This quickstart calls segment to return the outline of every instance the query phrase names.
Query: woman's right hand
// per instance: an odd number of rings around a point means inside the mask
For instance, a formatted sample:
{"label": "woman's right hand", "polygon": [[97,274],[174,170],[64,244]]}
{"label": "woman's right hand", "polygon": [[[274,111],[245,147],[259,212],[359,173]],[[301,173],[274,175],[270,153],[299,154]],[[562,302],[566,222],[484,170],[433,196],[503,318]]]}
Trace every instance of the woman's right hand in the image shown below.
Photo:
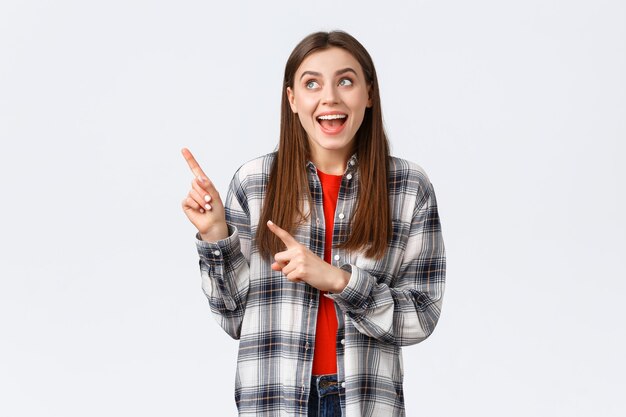
{"label": "woman's right hand", "polygon": [[182,202],[182,208],[187,217],[198,230],[203,240],[213,242],[228,237],[228,228],[226,223],[224,207],[220,197],[212,182],[208,178],[199,165],[192,154],[187,148],[182,148],[182,154],[194,175],[190,190],[187,196]]}

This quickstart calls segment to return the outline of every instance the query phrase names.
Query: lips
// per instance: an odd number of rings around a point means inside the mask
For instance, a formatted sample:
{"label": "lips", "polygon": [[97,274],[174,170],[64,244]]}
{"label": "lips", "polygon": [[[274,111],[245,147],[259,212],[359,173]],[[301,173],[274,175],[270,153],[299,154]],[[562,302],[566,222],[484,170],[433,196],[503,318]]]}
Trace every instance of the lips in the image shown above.
{"label": "lips", "polygon": [[320,126],[322,131],[326,134],[331,135],[335,135],[341,132],[345,126],[345,121],[346,123],[348,116],[344,113],[334,112],[332,113],[326,113],[319,115],[316,119]]}

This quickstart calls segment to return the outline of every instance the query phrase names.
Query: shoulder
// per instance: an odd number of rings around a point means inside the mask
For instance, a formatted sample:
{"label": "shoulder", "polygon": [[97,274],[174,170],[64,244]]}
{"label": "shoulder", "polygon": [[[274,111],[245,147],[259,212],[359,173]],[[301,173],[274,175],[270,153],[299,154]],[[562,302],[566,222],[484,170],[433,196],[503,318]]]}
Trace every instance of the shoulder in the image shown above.
{"label": "shoulder", "polygon": [[423,168],[416,163],[397,157],[391,156],[389,167],[389,189],[396,193],[413,194],[420,199],[428,196],[431,191],[432,186],[429,177]]}
{"label": "shoulder", "polygon": [[274,159],[275,160],[276,152],[272,152],[255,158],[246,162],[239,167],[233,176],[232,183],[233,186],[245,189],[252,187],[255,188],[264,188],[268,181]]}
{"label": "shoulder", "polygon": [[238,178],[241,181],[245,180],[246,178],[258,176],[269,175],[274,160],[277,152],[273,152],[255,158],[246,162],[239,167],[236,172],[234,176]]}
{"label": "shoulder", "polygon": [[264,195],[266,186],[269,180],[269,176],[273,161],[275,158],[275,152],[257,157],[244,163],[237,169],[232,178],[228,191],[228,195],[236,199],[244,210],[248,212],[252,201],[260,202]]}

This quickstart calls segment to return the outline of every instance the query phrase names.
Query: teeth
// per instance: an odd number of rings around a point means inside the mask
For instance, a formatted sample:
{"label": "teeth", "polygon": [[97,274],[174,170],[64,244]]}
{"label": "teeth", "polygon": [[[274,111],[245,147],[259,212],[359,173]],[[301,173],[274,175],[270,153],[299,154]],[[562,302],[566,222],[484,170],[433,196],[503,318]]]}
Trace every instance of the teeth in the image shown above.
{"label": "teeth", "polygon": [[328,120],[341,119],[345,118],[348,116],[341,114],[336,114],[332,115],[323,115],[318,117],[318,119],[324,120]]}

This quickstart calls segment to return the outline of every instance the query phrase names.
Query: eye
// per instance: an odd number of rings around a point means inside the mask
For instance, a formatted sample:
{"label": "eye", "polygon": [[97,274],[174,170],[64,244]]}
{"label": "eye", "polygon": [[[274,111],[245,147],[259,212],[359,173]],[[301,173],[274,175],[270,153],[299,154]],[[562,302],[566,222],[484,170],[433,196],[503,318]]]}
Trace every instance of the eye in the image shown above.
{"label": "eye", "polygon": [[311,81],[307,81],[305,85],[305,88],[310,89],[314,89],[319,87],[319,84],[314,80],[309,80]]}
{"label": "eye", "polygon": [[351,86],[353,83],[351,79],[347,78],[342,78],[339,82],[339,86]]}

